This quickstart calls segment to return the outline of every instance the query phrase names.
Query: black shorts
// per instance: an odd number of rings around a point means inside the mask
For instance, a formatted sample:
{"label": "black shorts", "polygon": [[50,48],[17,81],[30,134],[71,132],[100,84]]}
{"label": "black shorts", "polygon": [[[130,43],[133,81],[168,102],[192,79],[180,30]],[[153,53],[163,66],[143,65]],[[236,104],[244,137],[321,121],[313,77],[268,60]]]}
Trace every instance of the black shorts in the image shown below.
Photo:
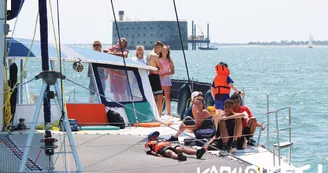
{"label": "black shorts", "polygon": [[178,145],[174,147],[166,146],[160,149],[159,149],[157,153],[161,155],[166,157],[165,152],[165,151],[170,150],[174,152],[176,151],[174,150],[178,147],[180,147],[180,145]]}
{"label": "black shorts", "polygon": [[158,95],[163,94],[163,91],[161,85],[160,78],[159,74],[149,74],[149,79],[152,90],[154,95]]}
{"label": "black shorts", "polygon": [[248,139],[252,136],[254,135],[250,135],[250,128],[248,127],[244,127],[246,128],[243,128],[242,134]]}

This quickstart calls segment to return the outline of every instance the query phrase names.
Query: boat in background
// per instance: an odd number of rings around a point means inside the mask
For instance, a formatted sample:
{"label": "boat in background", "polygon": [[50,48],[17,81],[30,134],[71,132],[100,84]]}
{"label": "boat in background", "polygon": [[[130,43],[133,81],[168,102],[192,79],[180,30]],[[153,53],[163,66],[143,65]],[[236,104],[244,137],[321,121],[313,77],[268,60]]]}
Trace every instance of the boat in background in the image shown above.
{"label": "boat in background", "polygon": [[218,48],[213,46],[210,46],[206,47],[198,47],[199,50],[218,50]]}
{"label": "boat in background", "polygon": [[309,39],[308,48],[313,48],[313,37],[311,33],[310,34]]}

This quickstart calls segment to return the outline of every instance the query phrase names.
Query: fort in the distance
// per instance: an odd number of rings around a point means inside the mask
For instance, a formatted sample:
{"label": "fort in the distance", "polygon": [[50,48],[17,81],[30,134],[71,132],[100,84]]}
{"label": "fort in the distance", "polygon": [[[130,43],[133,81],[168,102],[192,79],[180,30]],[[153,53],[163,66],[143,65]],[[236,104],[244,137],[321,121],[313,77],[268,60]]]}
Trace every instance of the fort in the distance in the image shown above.
{"label": "fort in the distance", "polygon": [[[128,41],[128,48],[133,50],[138,45],[143,45],[147,51],[153,49],[155,42],[159,40],[163,42],[164,44],[169,45],[171,50],[181,50],[181,46],[179,33],[177,21],[123,21],[124,15],[124,11],[119,11],[119,21],[117,22],[120,35],[121,38],[126,38]],[[188,36],[187,21],[179,21],[180,25],[181,33],[184,49],[187,50],[188,48]],[[112,45],[117,44],[118,38],[115,22],[113,22],[112,29]]]}

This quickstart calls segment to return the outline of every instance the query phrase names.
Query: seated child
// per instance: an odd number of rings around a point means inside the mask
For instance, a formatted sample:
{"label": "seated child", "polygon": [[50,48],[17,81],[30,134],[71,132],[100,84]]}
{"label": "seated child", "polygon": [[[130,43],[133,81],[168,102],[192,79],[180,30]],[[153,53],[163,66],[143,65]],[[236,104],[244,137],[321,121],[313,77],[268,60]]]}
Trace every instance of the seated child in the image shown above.
{"label": "seated child", "polygon": [[238,149],[242,149],[243,145],[243,140],[242,142],[243,137],[241,137],[242,133],[242,119],[245,115],[242,113],[234,113],[232,107],[233,109],[233,101],[229,99],[227,99],[224,103],[224,113],[219,120],[219,122],[216,135],[211,139],[205,147],[207,150],[209,145],[215,140],[220,137],[221,139],[218,141],[222,143],[222,147],[216,147],[229,152],[231,146],[231,152],[236,152],[238,147]]}
{"label": "seated child", "polygon": [[177,145],[174,147],[172,147],[171,143],[166,141],[163,139],[158,139],[158,136],[161,134],[157,131],[153,131],[155,132],[151,132],[148,136],[148,141],[145,145],[146,151],[147,154],[162,157],[167,157],[175,159],[182,161],[186,161],[187,157],[182,154],[183,153],[190,155],[196,155],[197,159],[199,159],[203,156],[206,151],[204,148],[198,149],[198,150],[185,147]]}

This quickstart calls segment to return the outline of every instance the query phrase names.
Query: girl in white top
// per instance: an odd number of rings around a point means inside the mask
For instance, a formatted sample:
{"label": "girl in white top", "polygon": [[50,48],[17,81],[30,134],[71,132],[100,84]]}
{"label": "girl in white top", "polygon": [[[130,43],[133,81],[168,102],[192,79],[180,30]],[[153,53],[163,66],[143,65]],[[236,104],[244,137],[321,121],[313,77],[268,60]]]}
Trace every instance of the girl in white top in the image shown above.
{"label": "girl in white top", "polygon": [[141,62],[141,63],[145,64],[147,63],[145,58],[144,55],[144,46],[140,45],[136,46],[136,51],[135,56],[131,58],[133,61]]}

